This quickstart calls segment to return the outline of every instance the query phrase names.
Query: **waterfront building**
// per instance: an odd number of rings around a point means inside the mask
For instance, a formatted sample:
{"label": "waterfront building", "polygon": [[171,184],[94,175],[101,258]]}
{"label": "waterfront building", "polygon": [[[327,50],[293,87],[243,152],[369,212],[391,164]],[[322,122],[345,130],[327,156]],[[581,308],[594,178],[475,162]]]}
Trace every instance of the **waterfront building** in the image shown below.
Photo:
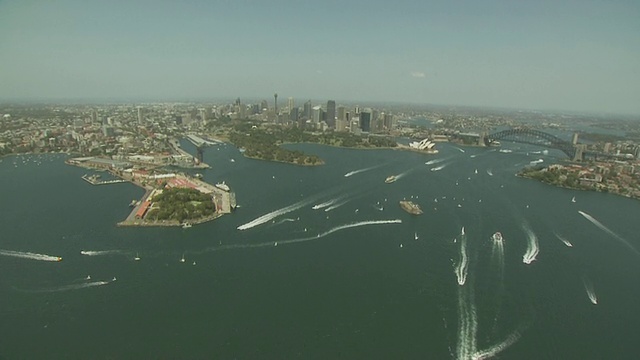
{"label": "waterfront building", "polygon": [[314,106],[313,109],[312,120],[314,124],[319,124],[322,120],[323,122],[323,117],[324,113],[323,109],[319,106]]}

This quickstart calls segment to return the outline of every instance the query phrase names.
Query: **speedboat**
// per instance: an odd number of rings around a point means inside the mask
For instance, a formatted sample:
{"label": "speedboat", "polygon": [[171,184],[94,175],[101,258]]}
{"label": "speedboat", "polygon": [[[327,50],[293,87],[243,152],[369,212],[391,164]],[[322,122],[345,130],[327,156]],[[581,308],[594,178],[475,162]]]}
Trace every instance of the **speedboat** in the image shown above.
{"label": "speedboat", "polygon": [[135,262],[136,261],[139,261],[140,259],[139,255],[138,254],[137,252],[135,259],[134,257]]}
{"label": "speedboat", "polygon": [[573,203],[577,202],[576,201],[575,196],[574,196],[571,201]]}
{"label": "speedboat", "polygon": [[57,257],[56,260],[58,262],[62,261],[63,260],[62,257]]}
{"label": "speedboat", "polygon": [[180,262],[183,263],[186,261],[183,253],[181,260],[180,258]]}
{"label": "speedboat", "polygon": [[397,180],[397,176],[393,175],[390,176],[385,179],[385,183],[392,183],[396,181]]}
{"label": "speedboat", "polygon": [[418,240],[418,236],[416,231],[414,234],[414,239],[417,240]]}
{"label": "speedboat", "polygon": [[502,242],[503,240],[503,238],[501,232],[497,232],[492,235],[492,239],[497,242]]}

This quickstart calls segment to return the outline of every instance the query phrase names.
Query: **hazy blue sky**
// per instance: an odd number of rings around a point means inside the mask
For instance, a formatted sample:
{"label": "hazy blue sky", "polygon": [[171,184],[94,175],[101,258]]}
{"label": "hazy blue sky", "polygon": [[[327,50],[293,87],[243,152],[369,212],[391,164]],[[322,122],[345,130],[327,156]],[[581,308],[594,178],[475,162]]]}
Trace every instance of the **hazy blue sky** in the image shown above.
{"label": "hazy blue sky", "polygon": [[271,98],[276,91],[281,98],[316,99],[389,101],[588,111],[640,114],[640,1],[559,1],[482,1],[478,0],[416,1],[270,1],[218,0],[204,1],[92,1],[86,0],[0,1],[0,99],[21,98],[227,98],[244,97]]}

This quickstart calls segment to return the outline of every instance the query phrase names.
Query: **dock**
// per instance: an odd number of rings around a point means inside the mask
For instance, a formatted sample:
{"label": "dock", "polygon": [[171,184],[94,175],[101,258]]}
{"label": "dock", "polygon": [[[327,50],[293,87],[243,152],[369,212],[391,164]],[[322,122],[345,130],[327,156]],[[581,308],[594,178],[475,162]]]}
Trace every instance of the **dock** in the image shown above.
{"label": "dock", "polygon": [[120,183],[128,182],[129,181],[121,179],[105,180],[99,180],[99,175],[91,175],[83,174],[82,179],[93,185],[104,185]]}

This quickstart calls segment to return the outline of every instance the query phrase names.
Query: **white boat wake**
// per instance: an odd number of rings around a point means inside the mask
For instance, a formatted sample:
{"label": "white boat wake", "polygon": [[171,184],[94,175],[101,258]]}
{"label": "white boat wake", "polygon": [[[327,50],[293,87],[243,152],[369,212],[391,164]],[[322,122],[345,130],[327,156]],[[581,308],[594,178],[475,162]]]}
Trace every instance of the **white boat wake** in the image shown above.
{"label": "white boat wake", "polygon": [[377,165],[371,167],[360,169],[349,172],[345,174],[344,173],[344,177],[349,177],[353,175],[371,170],[375,169],[383,165]]}
{"label": "white boat wake", "polygon": [[313,210],[317,210],[325,208],[332,205],[337,201],[339,200],[339,198],[335,198],[313,206],[312,207]]}
{"label": "white boat wake", "polygon": [[440,163],[448,159],[446,158],[442,158],[438,159],[433,159],[426,162],[424,163],[427,165],[431,165]]}
{"label": "white boat wake", "polygon": [[75,290],[83,289],[87,288],[100,286],[107,285],[114,281],[114,280],[110,281],[99,281],[91,282],[76,284],[72,284],[58,287],[35,290],[29,292],[44,293],[59,292]]}
{"label": "white boat wake", "polygon": [[465,150],[462,149],[457,147],[452,147],[459,151],[463,153],[465,153]]}
{"label": "white boat wake", "polygon": [[592,304],[596,305],[598,302],[597,297],[594,290],[592,282],[585,276],[583,278],[583,284],[589,298]]}
{"label": "white boat wake", "polygon": [[486,172],[489,176],[493,176],[493,173],[491,169],[487,169]]}
{"label": "white boat wake", "polygon": [[96,256],[117,255],[123,255],[127,254],[126,251],[122,250],[103,250],[97,251],[83,250],[79,252],[83,255],[90,256]]}
{"label": "white boat wake", "polygon": [[254,248],[276,246],[317,240],[338,231],[356,227],[377,225],[396,224],[402,224],[402,219],[392,219],[390,220],[373,220],[356,222],[335,227],[325,232],[313,236],[287,240],[279,240],[276,242],[269,242],[253,244],[239,244],[225,245],[207,249],[207,251],[214,251],[231,249]]}
{"label": "white boat wake", "polygon": [[325,212],[328,212],[338,208],[342,206],[348,202],[348,200],[344,200],[344,201],[339,202],[332,205],[324,209]]}
{"label": "white boat wake", "polygon": [[458,334],[456,351],[458,359],[471,359],[476,352],[477,348],[477,318],[474,295],[472,286],[458,287]]}
{"label": "white boat wake", "polygon": [[485,359],[490,358],[496,355],[510,346],[519,340],[521,336],[519,331],[516,331],[511,334],[503,341],[485,350],[479,351],[472,355],[472,359]]}
{"label": "white boat wake", "polygon": [[467,243],[467,237],[464,231],[464,227],[463,226],[460,236],[460,259],[458,264],[456,267],[455,272],[457,279],[458,284],[462,286],[465,284],[467,275],[468,267]]}
{"label": "white boat wake", "polygon": [[439,166],[435,167],[434,167],[429,170],[433,171],[439,171],[445,168],[448,164],[449,163],[446,163]]}
{"label": "white boat wake", "polygon": [[596,219],[590,215],[582,211],[578,211],[578,213],[579,213],[588,220],[599,228],[618,240],[620,241],[632,250],[638,255],[640,255],[640,252],[633,247],[630,243],[614,232],[601,223]]}
{"label": "white boat wake", "polygon": [[522,228],[525,232],[528,240],[528,245],[525,253],[523,256],[523,263],[527,264],[531,264],[532,262],[536,260],[536,256],[538,255],[539,251],[538,245],[538,241],[537,237],[533,231],[525,221],[522,226]]}
{"label": "white boat wake", "polygon": [[572,243],[568,240],[562,236],[556,233],[553,234],[568,247],[573,247]]}
{"label": "white boat wake", "polygon": [[271,212],[261,216],[249,222],[244,224],[237,227],[238,230],[244,230],[249,229],[267,222],[277,217],[285,214],[299,209],[315,201],[315,198],[310,198],[305,200],[304,200],[285,207]]}
{"label": "white boat wake", "polygon": [[58,262],[63,259],[60,257],[42,254],[33,253],[29,252],[25,252],[6,250],[0,250],[0,255],[19,258],[42,261]]}

